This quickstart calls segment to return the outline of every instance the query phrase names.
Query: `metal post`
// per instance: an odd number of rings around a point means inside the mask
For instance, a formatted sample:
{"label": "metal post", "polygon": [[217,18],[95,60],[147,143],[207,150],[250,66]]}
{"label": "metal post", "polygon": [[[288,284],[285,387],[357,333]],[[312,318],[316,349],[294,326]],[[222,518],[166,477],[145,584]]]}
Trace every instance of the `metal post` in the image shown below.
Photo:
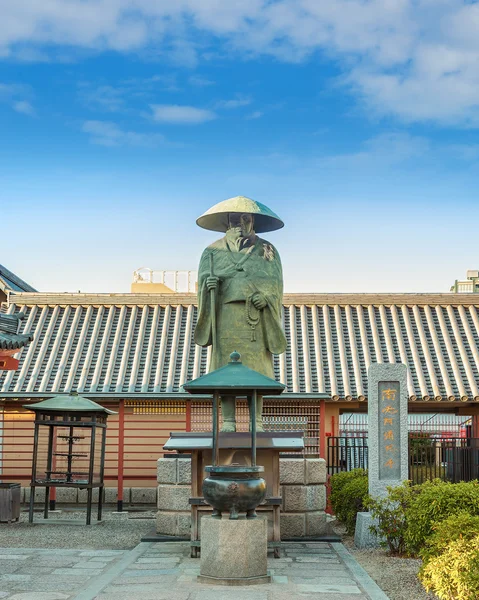
{"label": "metal post", "polygon": [[[49,429],[48,441],[47,460],[47,464],[46,469],[47,479],[52,479],[52,468],[53,450],[53,440],[54,426],[50,424]],[[48,484],[45,489],[44,519],[48,519],[48,511],[50,492],[50,487]]]}
{"label": "metal post", "polygon": [[251,416],[251,462],[252,466],[256,466],[256,406],[258,395],[255,389],[251,398],[250,396],[251,402],[250,408]]}
{"label": "metal post", "polygon": [[92,488],[93,482],[94,460],[95,441],[96,431],[96,414],[93,418],[93,424],[91,428],[90,452],[89,469],[89,476],[88,480],[89,484],[87,494],[87,517],[86,524],[89,525],[91,524],[92,495],[93,490]]}
{"label": "metal post", "polygon": [[104,464],[105,460],[106,438],[106,419],[105,422],[105,426],[103,429],[101,445],[100,470],[100,486],[99,490],[98,511],[98,521],[101,521],[102,515],[102,510],[104,487]]}
{"label": "metal post", "polygon": [[39,428],[39,424],[35,421],[34,432],[33,459],[32,466],[32,475],[30,487],[30,495],[29,518],[29,522],[33,523],[34,502],[35,492],[35,485],[37,464],[38,444]]}
{"label": "metal post", "polygon": [[118,467],[117,490],[117,512],[123,512],[123,494],[124,472],[123,474],[124,466],[124,436],[125,422],[124,401],[122,398],[119,403],[118,442]]}
{"label": "metal post", "polygon": [[213,396],[213,422],[212,459],[213,466],[218,466],[219,460],[219,402],[219,393],[215,392]]}

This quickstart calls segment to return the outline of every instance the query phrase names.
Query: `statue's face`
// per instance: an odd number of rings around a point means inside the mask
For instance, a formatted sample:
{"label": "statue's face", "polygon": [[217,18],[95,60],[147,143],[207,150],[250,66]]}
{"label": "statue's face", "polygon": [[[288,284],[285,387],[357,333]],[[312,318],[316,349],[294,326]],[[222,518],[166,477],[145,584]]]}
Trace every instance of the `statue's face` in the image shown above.
{"label": "statue's face", "polygon": [[254,220],[253,215],[246,213],[241,214],[235,213],[231,213],[229,216],[229,220],[230,228],[235,229],[237,228],[241,230],[241,234],[243,237],[247,237],[251,235],[253,231],[254,225]]}

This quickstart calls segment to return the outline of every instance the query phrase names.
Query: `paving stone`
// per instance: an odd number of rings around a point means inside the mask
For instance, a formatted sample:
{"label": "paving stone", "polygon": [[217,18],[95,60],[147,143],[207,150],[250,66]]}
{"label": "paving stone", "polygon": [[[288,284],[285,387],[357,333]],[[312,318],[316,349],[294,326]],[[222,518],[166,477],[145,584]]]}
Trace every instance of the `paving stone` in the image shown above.
{"label": "paving stone", "polygon": [[311,585],[338,584],[343,585],[356,585],[355,581],[351,578],[350,574],[344,572],[344,576],[340,576],[335,574],[334,576],[329,573],[324,573],[324,577],[321,573],[316,573],[314,577],[298,576],[292,576],[289,578],[292,583],[306,584]]}
{"label": "paving stone", "polygon": [[[67,600],[71,596],[58,592],[26,592],[22,593],[16,594],[10,597],[10,600]],[[0,598],[2,598],[1,594]]]}
{"label": "paving stone", "polygon": [[167,558],[165,557],[151,557],[141,558],[137,560],[135,564],[162,564],[174,562],[178,563],[181,559],[177,557],[172,556]]}
{"label": "paving stone", "polygon": [[157,576],[133,577],[125,577],[123,576],[117,579],[112,582],[115,587],[122,590],[129,585],[139,585],[137,586],[145,585],[154,584],[158,586],[171,587],[178,580],[178,575],[165,575],[161,576],[159,575]]}
{"label": "paving stone", "polygon": [[141,584],[137,585],[127,585],[113,588],[109,587],[102,593],[98,596],[96,600],[131,600],[139,598],[142,600],[188,600],[190,594],[190,590],[184,590],[158,589],[156,584]]}
{"label": "paving stone", "polygon": [[74,569],[79,569],[83,570],[90,569],[103,569],[108,566],[109,566],[108,563],[104,562],[98,562],[92,563],[89,561],[85,561],[87,562],[82,562],[78,563],[73,566]]}
{"label": "paving stone", "polygon": [[244,586],[239,587],[220,586],[216,588],[206,584],[200,587],[208,588],[197,591],[191,595],[192,600],[268,600],[268,591],[263,589],[250,589]]}
{"label": "paving stone", "polygon": [[128,578],[131,577],[144,577],[162,575],[179,575],[181,571],[177,568],[165,568],[163,569],[148,569],[136,570],[132,569],[124,571],[123,576]]}
{"label": "paving stone", "polygon": [[309,584],[298,584],[298,591],[306,593],[313,593],[317,594],[330,593],[355,594],[360,595],[362,594],[361,590],[355,585],[348,585],[326,584],[317,584],[313,585]]}
{"label": "paving stone", "polygon": [[99,569],[87,568],[81,570],[80,574],[78,568],[72,567],[74,568],[58,568],[53,571],[53,575],[63,575],[68,577],[72,576],[73,577],[77,577],[96,576],[101,574],[103,570]]}
{"label": "paving stone", "polygon": [[301,563],[318,563],[333,564],[335,563],[340,564],[341,562],[336,556],[321,555],[317,556],[296,556],[296,562]]}
{"label": "paving stone", "polygon": [[289,580],[288,576],[274,575],[272,577],[272,582],[276,584],[287,584]]}
{"label": "paving stone", "polygon": [[107,556],[103,555],[101,556],[97,556],[90,558],[88,562],[90,563],[101,562],[105,562],[109,563],[115,560],[118,557],[112,556]]}
{"label": "paving stone", "polygon": [[18,574],[14,573],[16,574],[4,574],[0,576],[0,583],[7,582],[25,582],[30,580],[31,576],[30,575],[22,574]]}
{"label": "paving stone", "polygon": [[30,555],[23,555],[10,554],[6,555],[0,555],[0,560],[26,560],[31,557],[28,556]]}
{"label": "paving stone", "polygon": [[129,566],[130,569],[141,571],[145,571],[155,569],[172,569],[179,568],[178,562],[170,560],[162,563],[135,564]]}
{"label": "paving stone", "polygon": [[124,551],[120,550],[92,550],[90,551],[84,551],[80,552],[79,556],[84,557],[117,557],[124,554]]}
{"label": "paving stone", "polygon": [[22,568],[24,569],[20,569],[19,572],[23,571],[30,575],[46,575],[52,573],[53,569],[52,567],[43,566],[26,566]]}

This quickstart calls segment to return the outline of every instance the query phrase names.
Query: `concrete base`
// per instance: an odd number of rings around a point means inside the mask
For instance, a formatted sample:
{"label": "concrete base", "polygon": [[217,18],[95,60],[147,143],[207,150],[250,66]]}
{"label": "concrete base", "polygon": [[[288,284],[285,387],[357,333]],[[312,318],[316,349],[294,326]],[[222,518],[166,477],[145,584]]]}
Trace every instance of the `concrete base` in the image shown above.
{"label": "concrete base", "polygon": [[370,512],[359,512],[357,515],[354,542],[356,547],[361,549],[370,548],[375,548],[380,546],[381,539],[370,530],[371,525],[376,525],[377,521],[372,516]]}
{"label": "concrete base", "polygon": [[237,520],[224,519],[217,519],[209,517],[202,517],[202,535],[200,575],[198,581],[223,585],[247,585],[253,583],[270,583],[267,573],[267,522],[265,518],[249,519],[241,518]]}
{"label": "concrete base", "polygon": [[257,577],[245,578],[219,578],[200,575],[197,578],[198,583],[218,585],[229,586],[241,586],[254,585],[267,584],[271,583],[271,576],[269,575]]}

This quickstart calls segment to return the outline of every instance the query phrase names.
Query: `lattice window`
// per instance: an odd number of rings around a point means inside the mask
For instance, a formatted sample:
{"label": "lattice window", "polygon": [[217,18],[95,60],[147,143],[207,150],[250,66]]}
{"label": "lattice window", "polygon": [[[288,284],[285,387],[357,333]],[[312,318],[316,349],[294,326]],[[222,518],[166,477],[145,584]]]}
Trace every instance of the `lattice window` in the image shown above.
{"label": "lattice window", "polygon": [[125,406],[133,407],[133,414],[186,414],[186,403],[183,401],[166,401],[156,400],[152,401],[148,400],[147,401],[125,400]]}
{"label": "lattice window", "polygon": [[[309,401],[264,400],[263,411],[263,426],[266,431],[304,431],[305,455],[319,455],[319,402]],[[211,431],[212,421],[212,406],[210,402],[191,401],[191,431]],[[247,402],[243,399],[236,402],[236,418],[238,431],[248,431],[249,414]],[[220,412],[220,427],[222,423],[221,410]]]}

